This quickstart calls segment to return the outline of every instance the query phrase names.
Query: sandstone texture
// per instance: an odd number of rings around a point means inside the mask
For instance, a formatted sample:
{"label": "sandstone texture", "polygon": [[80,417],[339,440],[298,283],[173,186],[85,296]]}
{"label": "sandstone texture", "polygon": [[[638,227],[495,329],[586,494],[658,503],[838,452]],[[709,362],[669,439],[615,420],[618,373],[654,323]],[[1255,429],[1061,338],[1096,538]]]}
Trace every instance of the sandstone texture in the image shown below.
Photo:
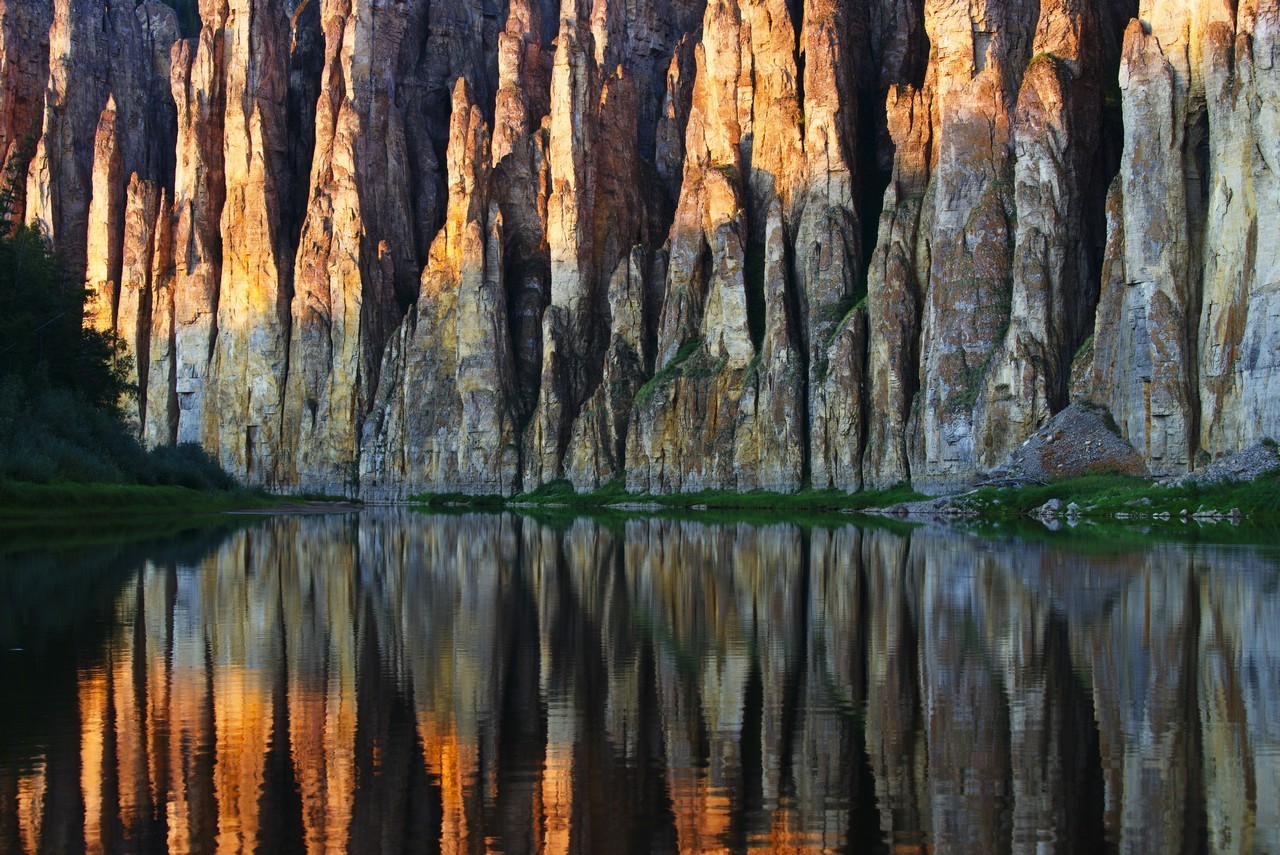
{"label": "sandstone texture", "polygon": [[84,323],[118,333],[132,358],[138,393],[125,410],[148,445],[199,442],[244,481],[284,491],[315,490],[398,500],[421,492],[518,493],[565,480],[583,492],[621,481],[637,492],[961,487],[997,470],[1074,402],[1101,408],[1152,475],[1176,477],[1280,434],[1280,183],[1280,0],[563,0],[200,0],[200,32],[183,40],[173,9],[158,0],[0,0],[0,149],[12,212],[37,223],[89,290]]}
{"label": "sandstone texture", "polygon": [[490,202],[489,130],[466,82],[458,80],[453,99],[453,120],[447,156],[450,184],[445,224],[432,244],[418,300],[387,346],[372,413],[364,425],[358,467],[351,480],[358,478],[366,495],[394,499],[425,492],[468,492],[510,495],[518,487],[519,463],[515,416],[516,388],[503,279],[503,230],[500,209]]}
{"label": "sandstone texture", "polygon": [[[53,3],[32,3],[25,0],[5,0],[0,6],[0,155],[5,173],[25,177],[43,123],[44,99],[49,73],[49,42],[53,11]],[[6,214],[21,217],[25,212],[25,181],[19,180],[16,187],[17,195],[10,200],[11,208]]]}

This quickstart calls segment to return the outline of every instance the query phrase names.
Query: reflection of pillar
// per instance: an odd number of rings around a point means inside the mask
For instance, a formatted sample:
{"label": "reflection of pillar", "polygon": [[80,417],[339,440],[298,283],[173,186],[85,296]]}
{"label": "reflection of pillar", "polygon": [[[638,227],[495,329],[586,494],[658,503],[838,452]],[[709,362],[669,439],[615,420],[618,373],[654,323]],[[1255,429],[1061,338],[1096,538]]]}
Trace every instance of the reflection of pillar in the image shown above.
{"label": "reflection of pillar", "polygon": [[580,828],[582,761],[577,753],[584,736],[578,710],[583,701],[579,676],[590,644],[577,617],[571,568],[565,556],[567,548],[564,538],[550,528],[524,527],[524,570],[534,592],[539,628],[540,670],[540,701],[547,714],[546,753],[538,789],[537,820],[541,837],[537,844],[543,853],[567,853],[583,847]]}
{"label": "reflection of pillar", "polygon": [[88,853],[102,852],[105,837],[114,826],[114,807],[105,803],[104,789],[107,778],[109,713],[111,685],[111,677],[103,667],[80,675],[81,757],[81,786],[84,802],[84,838]]}
{"label": "reflection of pillar", "polygon": [[268,687],[259,675],[240,664],[228,663],[215,669],[214,678],[216,752],[214,784],[218,808],[217,852],[224,853],[250,851],[257,846],[259,795],[262,784],[271,719]]}
{"label": "reflection of pillar", "polygon": [[411,558],[397,570],[404,578],[387,589],[402,588],[397,618],[387,624],[390,635],[403,635],[403,641],[387,643],[405,650],[406,679],[412,689],[418,735],[427,772],[440,788],[442,819],[438,842],[445,852],[477,851],[493,833],[490,819],[498,793],[497,772],[508,631],[503,606],[505,569],[513,564],[516,547],[508,518],[475,517],[441,519],[426,532],[425,542],[412,544]]}
{"label": "reflection of pillar", "polygon": [[[865,747],[853,717],[866,704],[864,666],[866,636],[861,615],[865,595],[860,558],[862,535],[858,528],[848,527],[832,531],[816,528],[810,533],[809,568],[807,667],[803,681],[803,694],[797,704],[804,717],[799,744],[792,761],[792,773],[806,844],[829,852],[846,845]],[[858,818],[861,825],[872,826],[867,817]]]}
{"label": "reflection of pillar", "polygon": [[211,560],[199,569],[184,569],[177,574],[172,615],[168,621],[174,628],[168,675],[170,705],[168,735],[169,766],[173,771],[173,784],[167,796],[167,848],[170,853],[209,852],[217,833],[218,815],[214,784],[214,772],[216,735],[212,668],[205,645],[204,610],[216,604],[204,599],[203,574],[214,571]]}
{"label": "reflection of pillar", "polygon": [[1073,558],[1047,553],[1038,567],[1031,554],[1013,548],[993,555],[976,580],[980,592],[986,644],[1001,673],[1007,697],[1010,725],[1012,806],[1011,821],[1012,852],[1034,853],[1063,843],[1084,851],[1106,847],[1100,820],[1102,812],[1102,788],[1096,748],[1097,738],[1091,703],[1072,668],[1066,623],[1024,581],[1024,577],[1053,578],[1059,563],[1071,574],[1080,571]]}
{"label": "reflection of pillar", "polygon": [[547,855],[565,855],[582,846],[575,838],[583,831],[576,822],[580,796],[576,789],[579,776],[577,768],[577,746],[582,736],[573,698],[562,696],[547,698],[548,715],[546,759],[540,787],[543,830],[541,851]]}
{"label": "reflection of pillar", "polygon": [[[352,751],[357,789],[353,792],[349,841],[375,851],[398,851],[404,848],[406,835],[412,834],[410,822],[423,807],[410,785],[422,782],[425,776],[416,746],[414,712],[396,679],[389,678],[382,655],[384,643],[374,622],[367,618],[368,605],[361,606],[356,648],[356,737]],[[425,828],[416,834],[424,843],[437,828],[433,826],[428,833]]]}
{"label": "reflection of pillar", "polygon": [[118,604],[117,622],[128,629],[106,643],[107,664],[79,673],[81,791],[84,801],[84,840],[88,852],[111,851],[118,836],[128,841],[153,839],[163,826],[158,805],[167,800],[170,787],[168,772],[170,760],[169,638],[173,580],[171,570],[148,563],[135,575]]}
{"label": "reflection of pillar", "polygon": [[867,690],[866,723],[868,752],[875,779],[876,801],[880,808],[880,828],[885,837],[905,844],[924,844],[931,815],[927,777],[928,763],[923,728],[923,704],[920,693],[921,609],[918,599],[925,573],[924,562],[910,559],[908,540],[882,531],[870,531],[864,535],[862,555],[867,579],[868,623],[867,640]]}
{"label": "reflection of pillar", "polygon": [[752,530],[657,520],[629,524],[626,564],[637,604],[656,624],[652,632],[655,666],[667,766],[668,790],[675,821],[678,847],[683,851],[724,851],[733,845],[734,822],[743,797],[742,745],[747,687],[753,667],[742,609],[752,602],[750,584],[739,584],[732,565],[736,536]]}
{"label": "reflection of pillar", "polygon": [[1274,570],[1260,566],[1199,574],[1197,581],[1201,604],[1199,676],[1198,694],[1204,757],[1203,768],[1208,845],[1216,851],[1280,852],[1280,700],[1276,676],[1280,671],[1280,629],[1274,617],[1280,613],[1280,596],[1274,588]]}
{"label": "reflection of pillar", "polygon": [[41,851],[44,811],[47,788],[46,766],[43,758],[38,758],[32,765],[31,770],[12,779],[12,794],[5,792],[4,799],[7,811],[9,804],[13,806],[13,823],[0,838],[7,852],[12,845],[18,851],[33,853]]}
{"label": "reflection of pillar", "polygon": [[217,802],[217,852],[245,851],[257,847],[260,818],[259,796],[262,791],[272,722],[273,666],[278,668],[284,654],[281,645],[278,569],[282,560],[280,552],[295,521],[271,521],[264,529],[245,532],[225,545],[203,575],[205,603],[204,621],[212,665],[215,741],[214,791]]}
{"label": "reflection of pillar", "polygon": [[[761,768],[760,783],[765,810],[777,809],[782,786],[785,759],[783,752],[790,742],[789,728],[795,725],[795,691],[805,653],[806,617],[805,588],[808,582],[802,555],[799,529],[789,525],[762,527],[739,525],[733,532],[733,550],[731,555],[732,583],[738,590],[739,608],[750,628],[762,692],[759,728]],[[771,835],[777,830],[775,825],[768,830]]]}
{"label": "reflection of pillar", "polygon": [[439,839],[440,848],[443,853],[470,852],[474,845],[468,815],[468,803],[474,795],[476,763],[474,747],[459,744],[456,732],[451,723],[438,721],[433,717],[419,711],[418,735],[423,747],[424,761],[432,779],[439,783],[442,805],[442,821]]}
{"label": "reflection of pillar", "polygon": [[[607,740],[630,763],[638,758],[643,723],[640,718],[641,683],[639,649],[641,644],[634,622],[633,606],[622,566],[622,545],[613,533],[593,520],[580,519],[575,522],[564,538],[565,557],[581,619],[590,623],[597,635],[607,689],[604,701],[604,727]],[[625,786],[632,776],[626,775],[619,783]]]}
{"label": "reflection of pillar", "polygon": [[1200,631],[1200,666],[1198,692],[1205,757],[1204,768],[1209,845],[1215,852],[1238,851],[1255,851],[1252,794],[1256,789],[1251,760],[1253,753],[1249,740],[1242,688],[1233,649],[1234,639],[1229,638],[1223,607],[1236,591],[1224,590],[1220,579],[1204,576],[1197,582],[1204,607]]}
{"label": "reflection of pillar", "polygon": [[[740,788],[727,789],[722,782],[718,786],[713,780],[699,746],[700,728],[697,687],[681,678],[675,658],[657,653],[656,667],[663,726],[668,794],[675,821],[677,848],[682,852],[729,852],[734,795]],[[733,757],[717,757],[718,753],[713,747],[711,756],[719,761],[720,773],[716,776],[723,780],[726,762],[732,762]],[[725,747],[722,739],[718,744]]]}
{"label": "reflection of pillar", "polygon": [[[150,650],[146,620],[148,594],[159,594],[150,590],[159,571],[148,565],[137,574],[131,595],[127,590],[122,603],[122,624],[131,628],[131,632],[113,644],[110,690],[113,713],[118,813],[104,819],[116,823],[127,840],[145,836],[152,817],[151,793],[153,768],[149,752],[149,730],[153,729],[154,721],[149,715],[149,657],[154,656],[161,661],[162,650]],[[93,843],[86,826],[86,841],[91,847]]]}
{"label": "reflection of pillar", "polygon": [[173,607],[176,588],[175,569],[169,565],[159,565],[148,562],[145,574],[145,587],[140,629],[145,638],[146,657],[138,663],[144,674],[142,682],[146,689],[145,732],[149,790],[147,797],[148,835],[157,836],[164,830],[164,813],[167,796],[172,787],[169,742],[171,725],[171,695],[172,683],[169,672],[172,657]]}
{"label": "reflection of pillar", "polygon": [[1046,615],[1025,593],[1007,564],[992,556],[975,575],[975,594],[983,621],[981,629],[988,652],[1004,688],[1009,720],[1011,809],[1011,850],[1015,853],[1035,853],[1041,846],[1054,844],[1065,829],[1059,817],[1063,770],[1057,748],[1057,735],[1051,720],[1051,706],[1058,698],[1050,698],[1045,662]]}
{"label": "reflection of pillar", "polygon": [[1245,726],[1252,748],[1255,818],[1255,843],[1258,851],[1280,853],[1280,623],[1275,619],[1280,612],[1280,593],[1275,585],[1276,567],[1264,565],[1263,571],[1250,574],[1247,589],[1242,595],[1234,624],[1238,639],[1234,646],[1238,673],[1243,675],[1242,686]]}
{"label": "reflection of pillar", "polygon": [[1193,723],[1198,714],[1194,706],[1198,610],[1190,561],[1170,549],[1158,549],[1146,556],[1146,563],[1115,596],[1106,614],[1085,635],[1091,667],[1105,781],[1108,837],[1126,851],[1180,852],[1194,850],[1196,837],[1183,823],[1197,821],[1198,782],[1192,787],[1193,768],[1198,762],[1198,727]]}
{"label": "reflection of pillar", "polygon": [[974,576],[986,559],[957,550],[946,536],[935,538],[917,534],[912,537],[912,553],[925,555],[928,566],[923,585],[923,649],[921,681],[924,690],[933,843],[943,850],[994,853],[1008,851],[1008,840],[1000,819],[1010,807],[1006,785],[1010,774],[1008,712],[999,675],[993,671],[988,653],[980,643],[983,615]]}
{"label": "reflection of pillar", "polygon": [[288,656],[287,671],[288,736],[292,754],[292,771],[301,799],[301,816],[307,852],[346,851],[357,783],[354,760],[357,723],[356,673],[357,639],[355,589],[355,545],[348,538],[332,536],[332,530],[308,521],[292,536],[289,560],[279,562],[282,619]]}

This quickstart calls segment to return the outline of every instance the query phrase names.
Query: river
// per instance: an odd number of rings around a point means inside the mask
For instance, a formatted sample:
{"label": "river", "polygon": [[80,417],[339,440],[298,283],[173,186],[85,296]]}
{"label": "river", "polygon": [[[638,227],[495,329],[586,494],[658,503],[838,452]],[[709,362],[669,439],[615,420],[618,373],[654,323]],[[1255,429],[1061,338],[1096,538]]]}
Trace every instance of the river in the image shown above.
{"label": "river", "polygon": [[71,526],[7,539],[0,565],[0,852],[700,852],[704,851],[1009,852],[1280,852],[1280,551],[1220,524],[1196,539],[1140,530],[966,530],[834,520],[483,514],[371,509],[346,515],[227,517],[217,524],[130,535]]}

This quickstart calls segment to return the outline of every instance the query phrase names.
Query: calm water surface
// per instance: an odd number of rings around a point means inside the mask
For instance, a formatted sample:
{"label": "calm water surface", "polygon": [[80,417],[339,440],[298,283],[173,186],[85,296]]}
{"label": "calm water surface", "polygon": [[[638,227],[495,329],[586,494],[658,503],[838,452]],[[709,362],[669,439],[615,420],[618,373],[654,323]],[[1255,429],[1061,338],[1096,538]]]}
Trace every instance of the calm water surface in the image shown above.
{"label": "calm water surface", "polygon": [[615,853],[661,851],[1280,852],[1280,551],[1066,536],[1045,542],[993,541],[954,531],[702,523],[695,520],[557,520],[485,515],[431,516],[372,510],[359,515],[254,519],[159,540],[61,545],[9,538],[0,555],[0,852],[454,851]]}

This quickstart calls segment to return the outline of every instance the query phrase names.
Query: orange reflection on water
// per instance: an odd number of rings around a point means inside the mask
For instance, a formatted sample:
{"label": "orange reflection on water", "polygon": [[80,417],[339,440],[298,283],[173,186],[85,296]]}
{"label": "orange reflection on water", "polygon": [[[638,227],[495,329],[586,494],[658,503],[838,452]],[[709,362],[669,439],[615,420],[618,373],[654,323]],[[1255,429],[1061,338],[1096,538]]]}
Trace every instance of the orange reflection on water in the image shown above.
{"label": "orange reflection on water", "polygon": [[442,806],[442,821],[439,839],[442,853],[472,852],[477,843],[467,815],[476,812],[478,757],[476,746],[459,741],[455,722],[440,719],[430,714],[420,713],[417,726],[425,764],[431,776],[439,784]]}
{"label": "orange reflection on water", "polygon": [[[105,669],[95,669],[80,676],[81,753],[81,784],[84,801],[84,829],[87,852],[102,852],[104,805],[103,783],[106,778],[106,744],[109,706],[111,698],[110,676]],[[36,851],[29,847],[28,852]]]}
{"label": "orange reflection on water", "polygon": [[181,561],[139,561],[110,593],[108,623],[74,659],[50,660],[52,701],[33,720],[71,711],[0,755],[0,851],[265,851],[300,842],[309,853],[373,850],[416,842],[451,852],[728,851],[880,851],[1189,851],[1202,839],[1209,848],[1280,852],[1280,719],[1275,693],[1280,656],[1276,559],[1210,548],[1155,547],[1089,561],[1046,547],[970,541],[928,530],[910,533],[630,521],[624,532],[580,519],[566,529],[505,516],[428,518],[371,512],[368,520],[270,520]]}
{"label": "orange reflection on water", "polygon": [[16,783],[15,792],[17,828],[25,852],[34,853],[40,850],[44,815],[44,807],[47,783],[46,766],[43,758],[37,758],[32,770],[20,776]]}

